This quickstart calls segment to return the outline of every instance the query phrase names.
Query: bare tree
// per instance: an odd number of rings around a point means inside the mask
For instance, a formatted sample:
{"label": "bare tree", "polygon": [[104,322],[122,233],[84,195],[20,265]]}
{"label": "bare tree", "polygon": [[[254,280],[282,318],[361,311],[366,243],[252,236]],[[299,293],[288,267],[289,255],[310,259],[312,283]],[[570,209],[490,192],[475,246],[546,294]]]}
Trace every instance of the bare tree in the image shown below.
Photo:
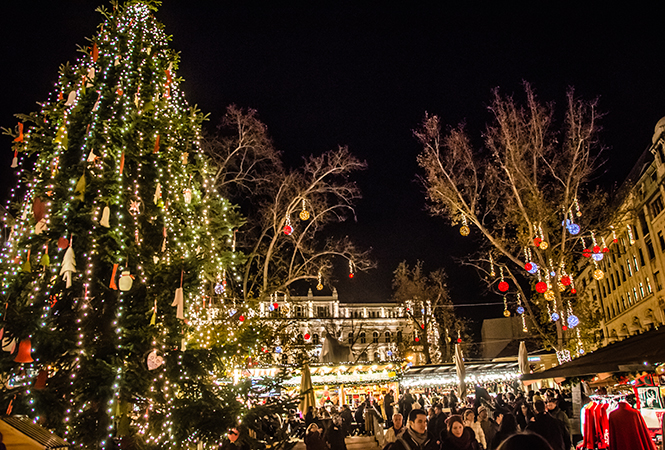
{"label": "bare tree", "polygon": [[[445,217],[452,225],[461,224],[460,232],[465,235],[471,232],[480,237],[482,250],[476,258],[469,258],[471,263],[483,268],[491,286],[514,299],[518,293],[524,301],[523,305],[544,341],[559,350],[564,348],[564,330],[575,327],[575,264],[584,249],[591,249],[594,245],[599,252],[606,246],[592,230],[599,227],[599,211],[604,197],[587,189],[588,183],[599,166],[598,119],[597,102],[577,99],[572,89],[568,92],[565,112],[560,130],[556,128],[554,104],[539,103],[529,83],[525,83],[526,103],[520,106],[511,96],[503,96],[495,89],[489,109],[493,119],[484,133],[484,147],[476,149],[463,125],[442,132],[438,117],[427,115],[422,124],[414,133],[424,149],[417,159],[424,172],[421,180],[426,189],[431,214]],[[544,296],[533,292],[534,287],[541,292],[545,286]],[[578,330],[568,331],[568,337],[573,338]],[[554,323],[557,337],[553,339]]]}
{"label": "bare tree", "polygon": [[393,287],[394,292],[393,296],[394,300],[407,306],[407,314],[413,322],[419,341],[416,346],[422,345],[424,355],[427,363],[449,361],[452,357],[451,339],[464,329],[463,321],[455,316],[446,281],[446,276],[442,268],[426,275],[423,270],[423,264],[420,260],[412,268],[403,260],[394,272]]}
{"label": "bare tree", "polygon": [[247,261],[240,276],[243,300],[264,299],[276,292],[287,293],[292,284],[300,280],[323,280],[329,276],[335,260],[349,266],[352,271],[363,271],[373,267],[366,251],[358,249],[348,238],[335,238],[326,233],[326,225],[355,218],[354,202],[360,198],[360,191],[349,178],[352,173],[366,168],[366,163],[359,160],[343,147],[304,159],[303,166],[292,170],[284,168],[279,153],[275,150],[267,133],[267,127],[258,120],[255,111],[229,107],[217,137],[207,139],[205,147],[216,163],[216,183],[222,194],[228,196],[241,206],[247,218],[247,225],[242,227],[238,235],[238,247],[246,251]]}

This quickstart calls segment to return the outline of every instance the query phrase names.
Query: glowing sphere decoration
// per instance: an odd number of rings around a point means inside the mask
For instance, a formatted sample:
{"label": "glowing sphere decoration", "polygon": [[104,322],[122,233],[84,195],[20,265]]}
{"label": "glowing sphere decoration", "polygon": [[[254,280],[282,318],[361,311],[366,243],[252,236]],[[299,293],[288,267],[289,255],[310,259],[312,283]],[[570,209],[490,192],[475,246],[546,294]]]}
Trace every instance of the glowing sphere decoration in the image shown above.
{"label": "glowing sphere decoration", "polygon": [[583,355],[585,352],[583,348],[580,348],[578,351],[580,355]]}
{"label": "glowing sphere decoration", "polygon": [[609,252],[609,248],[608,247],[604,247],[602,250],[602,253],[607,253]]}
{"label": "glowing sphere decoration", "polygon": [[352,279],[354,278],[354,273],[349,273],[349,278]]}
{"label": "glowing sphere decoration", "polygon": [[552,321],[556,321],[559,320],[560,317],[558,313],[555,312],[551,314],[551,319]]}
{"label": "glowing sphere decoration", "polygon": [[551,278],[555,278],[556,276],[556,272],[552,270],[549,274]]}
{"label": "glowing sphere decoration", "polygon": [[578,235],[581,230],[580,226],[576,224],[572,223],[567,228],[570,234],[573,235]]}
{"label": "glowing sphere decoration", "polygon": [[275,352],[278,353],[282,353],[282,348],[279,346],[278,345],[275,349]]}
{"label": "glowing sphere decoration", "polygon": [[548,290],[547,283],[541,281],[537,283],[536,282],[535,288],[538,293],[544,293]]}
{"label": "glowing sphere decoration", "polygon": [[239,321],[242,322],[244,322],[245,318],[243,315],[240,315],[239,317]]}
{"label": "glowing sphere decoration", "polygon": [[618,243],[618,238],[614,238],[613,241],[613,243]]}
{"label": "glowing sphere decoration", "polygon": [[272,304],[274,305],[272,305],[274,309],[278,309],[279,308],[279,304],[276,302],[274,303]]}
{"label": "glowing sphere decoration", "polygon": [[462,341],[462,339],[461,338],[457,338],[457,343],[461,343]]}
{"label": "glowing sphere decoration", "polygon": [[525,311],[524,307],[520,305],[520,306],[517,307],[516,310],[518,314],[523,314]]}
{"label": "glowing sphere decoration", "polygon": [[593,274],[593,275],[596,280],[600,280],[604,278],[604,272],[600,269],[596,269]]}
{"label": "glowing sphere decoration", "polygon": [[69,241],[68,239],[64,237],[60,237],[58,240],[58,248],[62,250],[63,250],[69,247]]}
{"label": "glowing sphere decoration", "polygon": [[527,272],[531,272],[532,268],[533,268],[533,264],[531,262],[527,262],[524,267]]}
{"label": "glowing sphere decoration", "polygon": [[665,374],[665,364],[661,364],[657,366],[655,370],[656,374],[657,374],[660,376],[661,376]]}
{"label": "glowing sphere decoration", "polygon": [[462,225],[460,228],[460,234],[463,236],[468,236],[470,233],[470,228],[466,225]]}
{"label": "glowing sphere decoration", "polygon": [[537,237],[537,238],[534,239],[534,246],[539,247],[539,246],[542,241],[542,239]]}
{"label": "glowing sphere decoration", "polygon": [[303,336],[306,341],[307,339],[307,341],[311,339],[311,335],[309,333],[305,333],[307,334],[303,334],[305,335]]}
{"label": "glowing sphere decoration", "polygon": [[571,280],[569,276],[562,276],[560,282],[561,280],[561,284],[565,285],[563,286],[568,286],[571,284]]}
{"label": "glowing sphere decoration", "polygon": [[292,226],[288,225],[285,225],[283,229],[284,234],[289,235],[291,235],[293,233],[293,229]]}
{"label": "glowing sphere decoration", "polygon": [[214,292],[219,295],[223,294],[225,290],[224,284],[218,283],[214,286]]}
{"label": "glowing sphere decoration", "polygon": [[601,250],[600,246],[596,245],[594,245],[592,249],[593,253],[600,253],[601,251]]}
{"label": "glowing sphere decoration", "polygon": [[425,325],[423,323],[421,326],[421,329],[425,329]]}
{"label": "glowing sphere decoration", "polygon": [[579,323],[579,319],[574,315],[570,315],[567,319],[568,326],[571,328],[572,328],[576,327]]}
{"label": "glowing sphere decoration", "polygon": [[509,285],[507,282],[503,281],[501,281],[500,283],[499,281],[498,287],[499,291],[504,292],[505,292],[509,289]]}
{"label": "glowing sphere decoration", "polygon": [[547,290],[544,294],[545,299],[549,301],[554,301],[556,297],[555,296],[554,291],[550,290]]}
{"label": "glowing sphere decoration", "polygon": [[274,311],[275,309],[273,305],[269,305],[269,309],[270,311]]}
{"label": "glowing sphere decoration", "polygon": [[539,268],[537,264],[533,262],[531,262],[532,267],[530,271],[529,269],[529,273],[534,274],[536,274],[538,272]]}
{"label": "glowing sphere decoration", "polygon": [[566,290],[566,286],[560,282],[559,283],[558,281],[557,286],[560,292],[564,292]]}
{"label": "glowing sphere decoration", "polygon": [[304,221],[307,221],[310,217],[310,213],[307,211],[303,209],[299,214],[300,219]]}
{"label": "glowing sphere decoration", "polygon": [[576,294],[577,292],[578,291],[574,288],[571,289],[571,294]]}
{"label": "glowing sphere decoration", "polygon": [[592,253],[590,249],[584,249],[582,253],[585,258],[590,258]]}
{"label": "glowing sphere decoration", "polygon": [[593,253],[592,256],[593,259],[598,262],[602,260],[604,256],[602,253]]}
{"label": "glowing sphere decoration", "polygon": [[547,242],[545,241],[541,241],[538,247],[542,250],[546,250],[549,246]]}
{"label": "glowing sphere decoration", "polygon": [[419,342],[420,340],[420,338],[419,337],[415,337],[415,342]]}
{"label": "glowing sphere decoration", "polygon": [[324,286],[322,285],[324,284],[319,283],[318,285],[317,283],[316,289],[320,291],[321,290],[322,290]]}
{"label": "glowing sphere decoration", "polygon": [[565,325],[563,325],[562,328],[563,331],[567,331],[568,329],[569,328]]}
{"label": "glowing sphere decoration", "polygon": [[510,317],[511,314],[509,310],[504,310],[503,315],[506,317]]}

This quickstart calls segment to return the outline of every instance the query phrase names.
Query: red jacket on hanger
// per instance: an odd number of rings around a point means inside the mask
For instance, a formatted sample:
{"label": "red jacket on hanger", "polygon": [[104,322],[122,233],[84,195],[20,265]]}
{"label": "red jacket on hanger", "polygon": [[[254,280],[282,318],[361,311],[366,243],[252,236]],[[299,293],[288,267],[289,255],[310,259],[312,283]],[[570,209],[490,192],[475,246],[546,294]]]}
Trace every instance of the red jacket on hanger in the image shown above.
{"label": "red jacket on hanger", "polygon": [[618,408],[609,415],[609,450],[656,450],[655,445],[651,439],[645,423],[640,413],[625,402],[620,402]]}

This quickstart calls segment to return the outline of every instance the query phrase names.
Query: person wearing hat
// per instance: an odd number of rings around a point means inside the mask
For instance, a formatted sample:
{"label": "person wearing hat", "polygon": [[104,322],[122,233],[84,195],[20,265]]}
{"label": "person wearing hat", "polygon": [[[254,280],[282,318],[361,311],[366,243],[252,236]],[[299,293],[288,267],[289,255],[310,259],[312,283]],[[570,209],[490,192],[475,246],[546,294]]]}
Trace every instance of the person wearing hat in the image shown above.
{"label": "person wearing hat", "polygon": [[431,439],[427,432],[427,413],[421,409],[412,409],[408,418],[408,425],[405,431],[399,436],[395,442],[383,448],[385,450],[439,450],[439,447],[435,440]]}
{"label": "person wearing hat", "polygon": [[573,432],[570,421],[567,415],[564,411],[559,408],[559,402],[553,395],[547,398],[546,405],[549,413],[551,416],[561,421],[566,427],[572,436]]}
{"label": "person wearing hat", "polygon": [[482,448],[478,441],[476,439],[474,430],[464,425],[464,421],[460,415],[452,415],[446,420],[447,432],[444,437],[442,432],[441,450],[481,450]]}

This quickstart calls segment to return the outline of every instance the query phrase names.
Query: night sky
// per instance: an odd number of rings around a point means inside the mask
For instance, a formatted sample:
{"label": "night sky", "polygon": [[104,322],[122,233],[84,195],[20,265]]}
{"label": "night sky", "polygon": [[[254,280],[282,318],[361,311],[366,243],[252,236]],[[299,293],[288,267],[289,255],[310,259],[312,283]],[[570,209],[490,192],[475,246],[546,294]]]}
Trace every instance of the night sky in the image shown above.
{"label": "night sky", "polygon": [[[262,4],[254,2],[224,2],[165,1],[157,15],[173,38],[172,47],[181,52],[181,64],[177,74],[185,78],[183,88],[189,102],[210,113],[209,129],[214,129],[229,104],[256,109],[289,166],[299,164],[301,157],[345,145],[370,166],[355,178],[364,193],[357,209],[357,222],[340,226],[333,232],[350,236],[360,245],[372,248],[378,269],[337,284],[342,301],[384,301],[390,299],[392,272],[401,260],[423,260],[428,271],[444,266],[450,277],[451,294],[455,303],[500,301],[500,297],[483,296],[476,273],[454,261],[473,249],[473,238],[463,238],[442,220],[427,215],[423,190],[416,182],[418,146],[411,133],[427,112],[440,115],[444,124],[453,126],[462,121],[479,136],[489,118],[486,107],[494,87],[520,95],[522,80],[530,81],[541,99],[562,105],[569,85],[583,98],[600,97],[600,108],[608,114],[603,120],[606,164],[597,181],[606,186],[621,182],[642,151],[650,144],[654,125],[665,113],[665,60],[662,56],[662,21],[653,11],[610,7],[607,3],[585,6],[562,2],[545,7],[534,1],[530,7],[463,5],[416,6],[356,5],[361,2]],[[14,113],[33,111],[53,87],[59,64],[77,59],[76,45],[86,45],[102,18],[93,9],[107,2],[72,0],[55,2],[21,1],[3,5],[3,25],[0,29],[2,56],[2,88],[0,92],[0,127],[15,126]],[[1,198],[5,198],[11,181],[11,138],[3,136],[0,160]],[[499,316],[503,307],[460,308],[461,313],[477,319]]]}

